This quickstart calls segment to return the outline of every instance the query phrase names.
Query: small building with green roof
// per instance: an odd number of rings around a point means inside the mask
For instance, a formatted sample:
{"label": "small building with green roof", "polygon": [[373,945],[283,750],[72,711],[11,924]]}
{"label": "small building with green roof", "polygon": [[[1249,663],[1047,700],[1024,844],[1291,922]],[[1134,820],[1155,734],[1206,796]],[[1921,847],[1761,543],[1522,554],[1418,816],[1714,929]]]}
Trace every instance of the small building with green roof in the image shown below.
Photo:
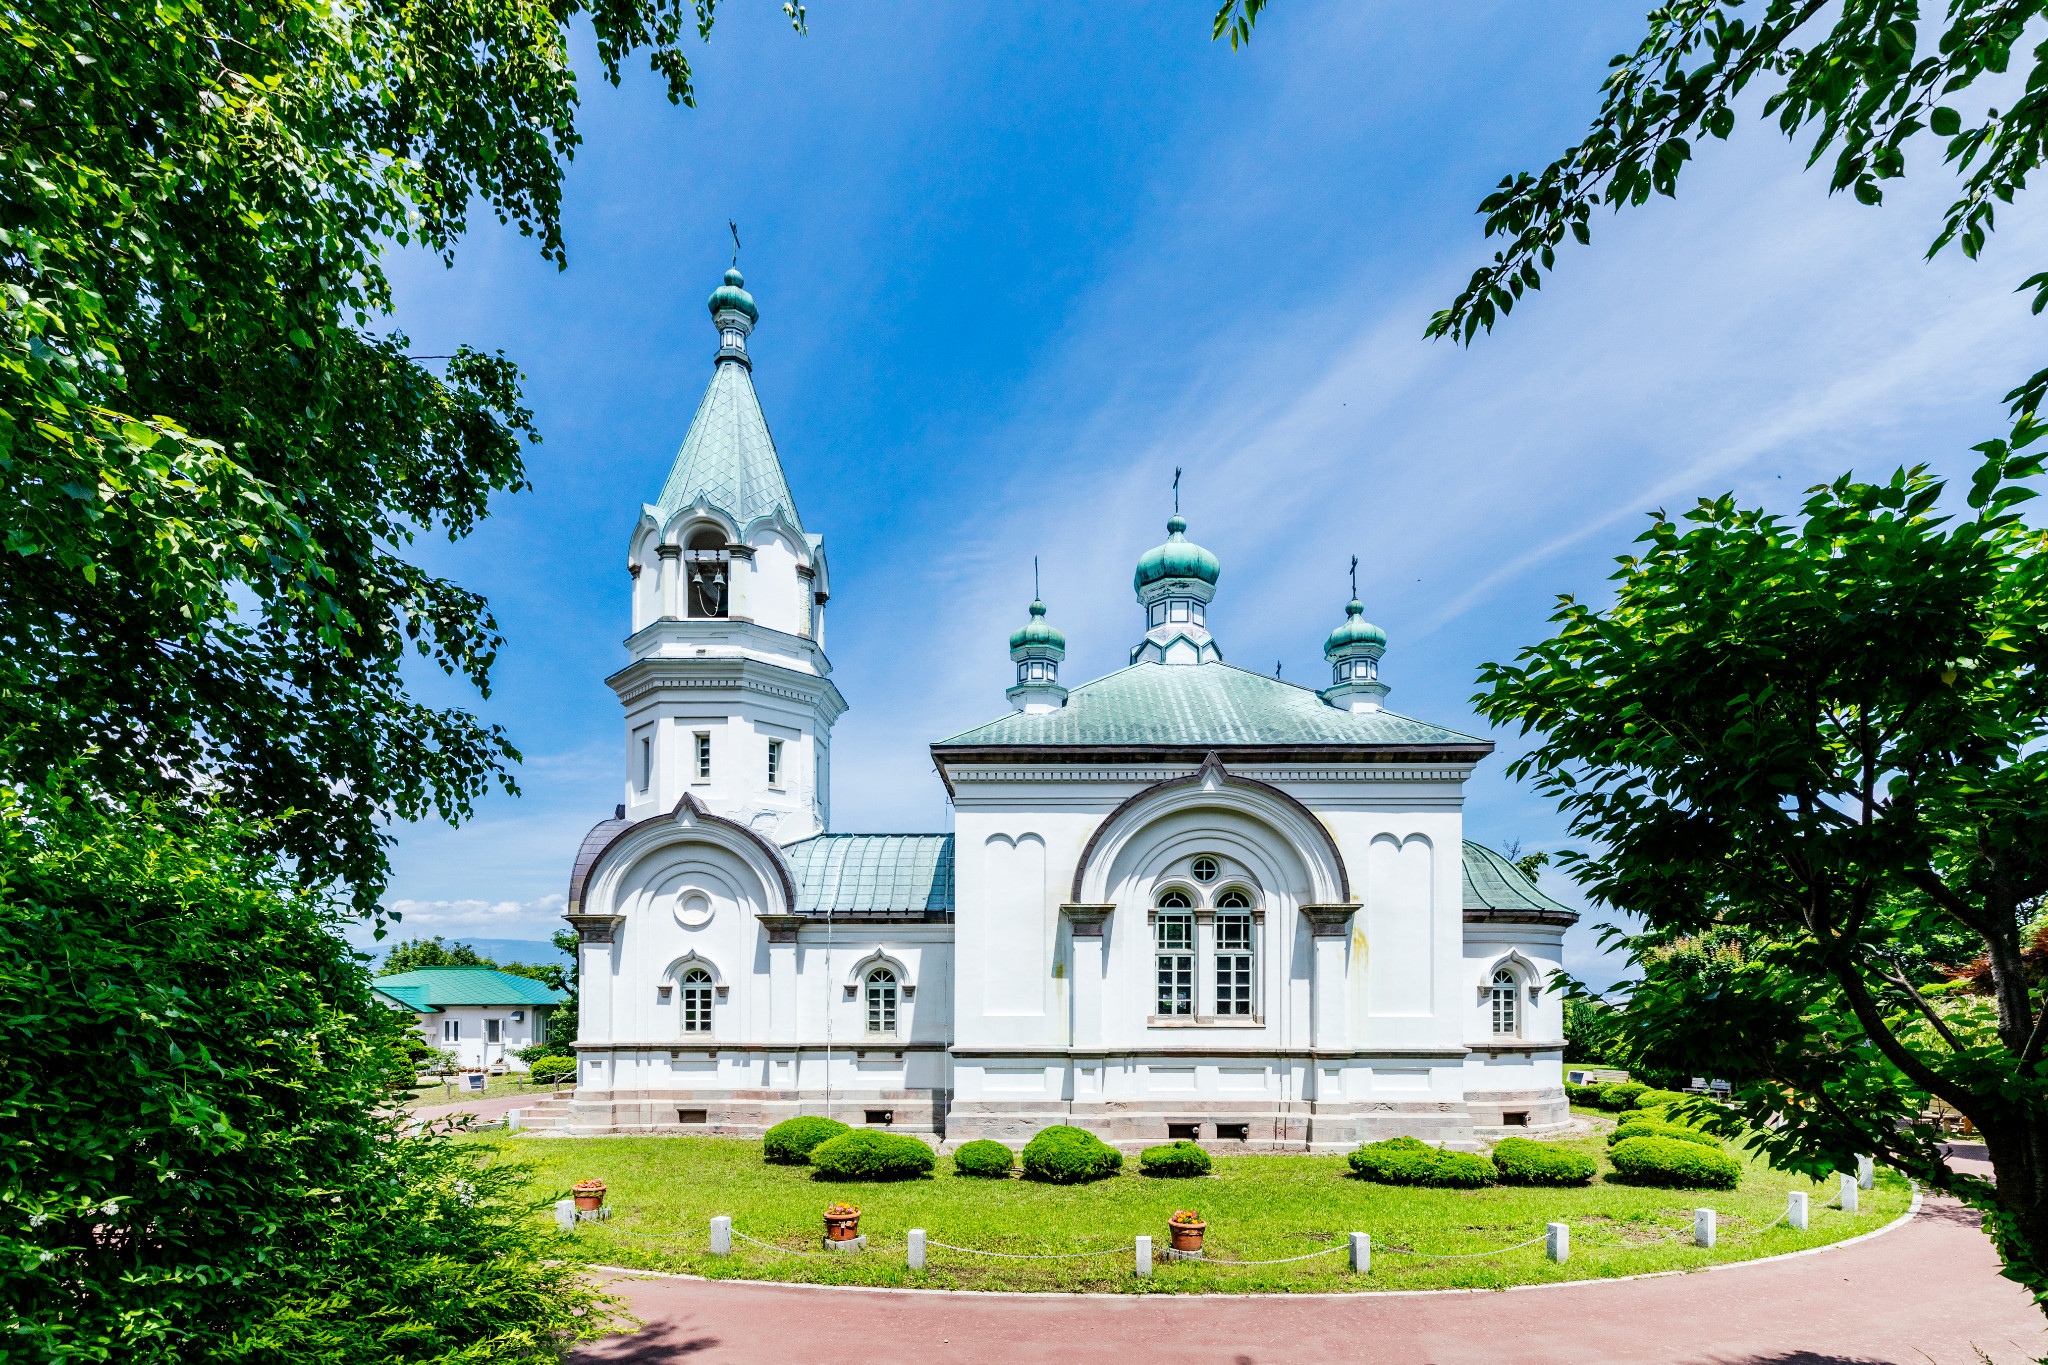
{"label": "small building with green roof", "polygon": [[[516,1052],[551,1040],[546,1029],[552,1012],[569,1001],[570,996],[533,979],[486,966],[438,966],[377,977],[371,985],[386,1006],[416,1015],[424,1039],[432,1046],[454,1052],[464,1068],[526,1070]],[[565,1048],[574,1040],[563,1039]]]}
{"label": "small building with green roof", "polygon": [[1120,582],[1067,583],[1004,623],[1014,679],[991,714],[928,745],[953,815],[949,831],[853,834],[831,829],[831,729],[844,708],[823,646],[829,579],[821,538],[801,521],[753,387],[752,338],[763,314],[735,268],[707,301],[719,342],[705,394],[654,502],[643,505],[628,547],[629,662],[609,679],[625,711],[623,799],[586,836],[570,876],[565,917],[580,935],[579,1079],[563,1125],[572,1133],[675,1132],[753,1134],[799,1112],[941,1136],[1022,1144],[1047,1124],[1077,1124],[1129,1149],[1182,1136],[1241,1152],[1338,1151],[1405,1133],[1455,1147],[1565,1125],[1562,1002],[1548,987],[1575,915],[1508,857],[1464,838],[1465,782],[1494,749],[1489,739],[1388,707],[1390,632],[1370,620],[1357,583],[1322,643],[1326,678],[1289,681],[1228,662],[1217,618],[1224,567],[1175,504],[1162,542],[1138,553],[1130,585],[1139,611],[1125,666],[1091,681],[1062,678],[1070,639],[1053,621],[1073,598],[1122,590]]}

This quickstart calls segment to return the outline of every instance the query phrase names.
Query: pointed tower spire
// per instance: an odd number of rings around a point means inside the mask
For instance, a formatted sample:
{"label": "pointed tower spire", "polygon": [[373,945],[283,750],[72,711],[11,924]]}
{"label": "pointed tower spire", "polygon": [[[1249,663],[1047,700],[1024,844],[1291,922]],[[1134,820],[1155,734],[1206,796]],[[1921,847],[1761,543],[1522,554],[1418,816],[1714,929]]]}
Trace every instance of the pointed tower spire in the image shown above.
{"label": "pointed tower spire", "polygon": [[1333,705],[1353,711],[1377,711],[1391,689],[1378,678],[1377,666],[1388,639],[1382,629],[1363,619],[1364,605],[1356,595],[1357,560],[1354,556],[1351,567],[1353,596],[1346,606],[1346,620],[1327,637],[1324,652],[1333,669],[1333,686],[1322,695]]}
{"label": "pointed tower spire", "polygon": [[1187,523],[1178,512],[1180,470],[1175,471],[1175,511],[1167,524],[1168,540],[1142,555],[1134,575],[1134,590],[1148,617],[1145,638],[1131,650],[1130,661],[1181,664],[1221,662],[1221,652],[1205,625],[1206,607],[1213,597],[1221,570],[1214,554],[1186,539]]}

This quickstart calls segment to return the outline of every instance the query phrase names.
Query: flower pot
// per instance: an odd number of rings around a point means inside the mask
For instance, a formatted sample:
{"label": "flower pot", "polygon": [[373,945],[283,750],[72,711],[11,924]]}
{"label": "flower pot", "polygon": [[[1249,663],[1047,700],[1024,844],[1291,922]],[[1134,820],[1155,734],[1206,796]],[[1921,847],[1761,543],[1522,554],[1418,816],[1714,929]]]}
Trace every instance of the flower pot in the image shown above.
{"label": "flower pot", "polygon": [[1168,1223],[1171,1247],[1174,1252],[1198,1254],[1202,1251],[1206,1222],[1190,1223]]}
{"label": "flower pot", "polygon": [[848,1215],[837,1215],[827,1214],[824,1219],[825,1237],[826,1241],[853,1241],[859,1237],[859,1213]]}
{"label": "flower pot", "polygon": [[575,1206],[578,1211],[587,1212],[599,1210],[604,1202],[607,1188],[602,1182],[595,1182],[587,1186],[579,1185],[572,1189]]}

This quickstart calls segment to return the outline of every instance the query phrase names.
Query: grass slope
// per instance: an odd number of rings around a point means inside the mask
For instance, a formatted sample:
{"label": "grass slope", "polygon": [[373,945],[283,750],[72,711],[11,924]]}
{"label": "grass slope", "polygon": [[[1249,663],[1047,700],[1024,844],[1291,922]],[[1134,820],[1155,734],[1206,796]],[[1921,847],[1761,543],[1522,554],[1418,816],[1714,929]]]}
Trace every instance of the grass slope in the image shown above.
{"label": "grass slope", "polygon": [[[1365,1289],[1486,1288],[1695,1268],[1819,1246],[1880,1227],[1905,1211],[1911,1194],[1903,1178],[1882,1169],[1856,1216],[1818,1207],[1835,1192],[1744,1156],[1746,1171],[1738,1191],[1669,1191],[1606,1183],[1611,1170],[1599,1138],[1564,1144],[1596,1158],[1603,1175],[1585,1189],[1428,1190],[1371,1185],[1349,1177],[1342,1156],[1217,1157],[1211,1177],[1162,1180],[1129,1173],[1081,1187],[955,1177],[945,1158],[936,1177],[896,1184],[816,1181],[808,1169],[764,1165],[758,1141],[684,1137],[542,1139],[484,1135],[469,1139],[493,1158],[532,1164],[539,1192],[560,1198],[578,1178],[604,1178],[613,1217],[582,1226],[563,1252],[588,1262],[728,1278],[951,1289],[1141,1292],[1350,1291]],[[1170,1212],[1195,1207],[1209,1222],[1207,1252],[1218,1259],[1265,1261],[1340,1245],[1352,1229],[1370,1233],[1375,1248],[1370,1276],[1352,1275],[1342,1252],[1292,1264],[1260,1267],[1161,1262],[1150,1280],[1136,1278],[1128,1250],[1084,1260],[998,1261],[931,1246],[925,1272],[907,1270],[904,1231],[921,1226],[934,1241],[1018,1255],[1125,1248],[1142,1232],[1163,1248]],[[713,1214],[730,1214],[736,1230],[788,1251],[817,1252],[823,1208],[841,1198],[862,1206],[868,1254],[784,1255],[736,1239],[731,1257],[707,1255],[707,1224]],[[1563,1267],[1547,1261],[1542,1243],[1473,1259],[1437,1260],[1398,1252],[1485,1253],[1541,1234],[1553,1219],[1573,1226],[1573,1256]],[[1815,1206],[1811,1231],[1797,1232],[1777,1220],[1792,1189],[1808,1190]],[[1691,1245],[1692,1210],[1702,1205],[1719,1211],[1720,1244],[1711,1252]]]}

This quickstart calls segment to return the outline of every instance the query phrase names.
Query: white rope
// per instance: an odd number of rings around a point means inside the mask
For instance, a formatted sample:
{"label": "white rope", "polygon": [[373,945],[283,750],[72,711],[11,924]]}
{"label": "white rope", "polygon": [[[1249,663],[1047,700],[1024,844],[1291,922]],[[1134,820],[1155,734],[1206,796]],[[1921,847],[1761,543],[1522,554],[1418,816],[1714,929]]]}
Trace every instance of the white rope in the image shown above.
{"label": "white rope", "polygon": [[1219,1260],[1198,1252],[1194,1253],[1174,1252],[1169,1249],[1166,1253],[1171,1259],[1199,1261],[1203,1263],[1222,1267],[1243,1266],[1258,1266],[1284,1264],[1308,1260],[1348,1250],[1348,1242],[1296,1257],[1253,1261]]}
{"label": "white rope", "polygon": [[927,1238],[927,1247],[939,1247],[969,1254],[1007,1259],[1031,1260],[1050,1259],[1072,1259],[1135,1251],[1135,1244],[1088,1252],[1036,1255],[997,1252],[956,1246]]}
{"label": "white rope", "polygon": [[1487,1257],[1526,1247],[1545,1240],[1548,1231],[1524,1242],[1492,1251],[1476,1253],[1429,1253],[1382,1245],[1374,1249],[1394,1254],[1403,1254],[1423,1257],[1429,1259],[1467,1259]]}
{"label": "white rope", "polygon": [[813,1252],[781,1247],[755,1239],[734,1227],[731,1231],[733,1235],[775,1252],[830,1259],[842,1254],[834,1252]]}

